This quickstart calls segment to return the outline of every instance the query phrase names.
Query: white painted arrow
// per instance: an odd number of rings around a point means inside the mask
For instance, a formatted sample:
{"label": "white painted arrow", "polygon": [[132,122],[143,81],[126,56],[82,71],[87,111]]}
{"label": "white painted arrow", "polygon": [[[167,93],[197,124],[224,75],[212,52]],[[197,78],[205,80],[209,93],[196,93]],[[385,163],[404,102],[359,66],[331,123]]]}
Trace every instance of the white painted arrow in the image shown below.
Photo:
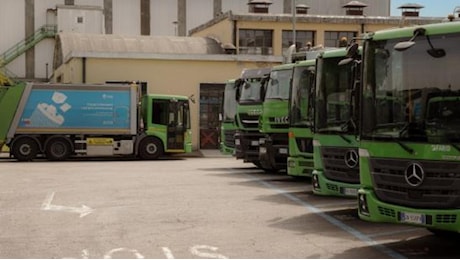
{"label": "white painted arrow", "polygon": [[72,207],[56,205],[52,205],[51,203],[54,197],[55,193],[56,192],[52,192],[47,195],[47,196],[43,203],[42,202],[41,210],[54,211],[59,211],[72,213],[76,213],[80,214],[80,218],[84,217],[84,216],[88,215],[94,211],[93,209],[85,205],[83,205],[80,207]]}

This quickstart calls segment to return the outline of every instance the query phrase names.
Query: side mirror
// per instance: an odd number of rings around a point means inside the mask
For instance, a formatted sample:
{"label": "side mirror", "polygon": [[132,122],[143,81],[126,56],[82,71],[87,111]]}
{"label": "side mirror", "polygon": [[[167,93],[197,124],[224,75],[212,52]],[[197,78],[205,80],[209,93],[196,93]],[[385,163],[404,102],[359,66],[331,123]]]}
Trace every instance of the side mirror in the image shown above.
{"label": "side mirror", "polygon": [[394,48],[397,51],[404,51],[410,48],[414,45],[415,45],[415,42],[413,41],[403,41],[405,42],[400,42],[395,45]]}
{"label": "side mirror", "polygon": [[341,60],[338,64],[340,66],[346,65],[357,59],[359,52],[358,53],[359,45],[355,42],[353,42],[347,49],[347,51],[346,58]]}

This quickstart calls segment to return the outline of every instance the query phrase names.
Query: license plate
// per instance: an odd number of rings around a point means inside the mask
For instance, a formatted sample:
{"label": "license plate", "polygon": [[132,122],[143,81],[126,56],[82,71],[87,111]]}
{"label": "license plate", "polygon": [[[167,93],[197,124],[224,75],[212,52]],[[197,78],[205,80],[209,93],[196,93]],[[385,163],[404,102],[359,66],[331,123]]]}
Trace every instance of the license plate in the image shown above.
{"label": "license plate", "polygon": [[414,213],[410,213],[400,212],[400,221],[406,223],[421,224],[425,224],[426,222],[426,216],[423,214]]}
{"label": "license plate", "polygon": [[343,194],[349,196],[357,196],[358,192],[358,190],[354,188],[343,188],[342,191]]}
{"label": "license plate", "polygon": [[259,149],[259,153],[264,154],[266,154],[267,151],[265,147],[260,147]]}
{"label": "license plate", "polygon": [[258,146],[259,145],[259,141],[255,140],[257,141],[251,141],[251,145],[254,146]]}
{"label": "license plate", "polygon": [[280,148],[279,151],[280,154],[287,154],[288,153],[288,149],[286,148]]}

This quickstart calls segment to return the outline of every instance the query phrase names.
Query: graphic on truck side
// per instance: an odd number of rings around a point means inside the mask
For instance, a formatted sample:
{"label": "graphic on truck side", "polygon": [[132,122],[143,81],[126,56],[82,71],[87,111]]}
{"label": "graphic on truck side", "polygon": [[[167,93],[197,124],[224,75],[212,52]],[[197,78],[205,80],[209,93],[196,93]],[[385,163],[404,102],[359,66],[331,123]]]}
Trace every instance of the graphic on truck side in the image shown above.
{"label": "graphic on truck side", "polygon": [[20,120],[19,127],[24,128],[42,127],[47,128],[121,128],[125,129],[130,127],[130,91],[88,91],[60,90],[36,89],[31,92]]}

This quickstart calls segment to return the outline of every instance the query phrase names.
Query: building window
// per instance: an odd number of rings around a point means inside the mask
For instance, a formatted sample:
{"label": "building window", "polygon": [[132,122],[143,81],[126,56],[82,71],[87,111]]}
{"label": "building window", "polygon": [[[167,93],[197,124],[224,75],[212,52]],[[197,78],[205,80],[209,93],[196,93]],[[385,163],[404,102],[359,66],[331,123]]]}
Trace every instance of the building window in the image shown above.
{"label": "building window", "polygon": [[263,30],[243,29],[239,29],[239,54],[248,54],[269,55],[273,55],[273,43],[272,39],[273,31],[271,30]]}
{"label": "building window", "polygon": [[[315,31],[297,30],[296,31],[296,45],[297,49],[301,48],[306,46],[307,42],[310,42],[311,46],[315,46]],[[293,31],[291,30],[283,30],[282,33],[282,50],[284,54],[293,43]]]}
{"label": "building window", "polygon": [[346,37],[347,41],[350,42],[357,34],[356,32],[348,31],[327,31],[325,32],[325,36],[324,43],[325,47],[339,47],[340,39],[344,37]]}
{"label": "building window", "polygon": [[77,23],[81,24],[82,22],[83,24],[83,17],[79,16],[78,18],[77,16]]}

